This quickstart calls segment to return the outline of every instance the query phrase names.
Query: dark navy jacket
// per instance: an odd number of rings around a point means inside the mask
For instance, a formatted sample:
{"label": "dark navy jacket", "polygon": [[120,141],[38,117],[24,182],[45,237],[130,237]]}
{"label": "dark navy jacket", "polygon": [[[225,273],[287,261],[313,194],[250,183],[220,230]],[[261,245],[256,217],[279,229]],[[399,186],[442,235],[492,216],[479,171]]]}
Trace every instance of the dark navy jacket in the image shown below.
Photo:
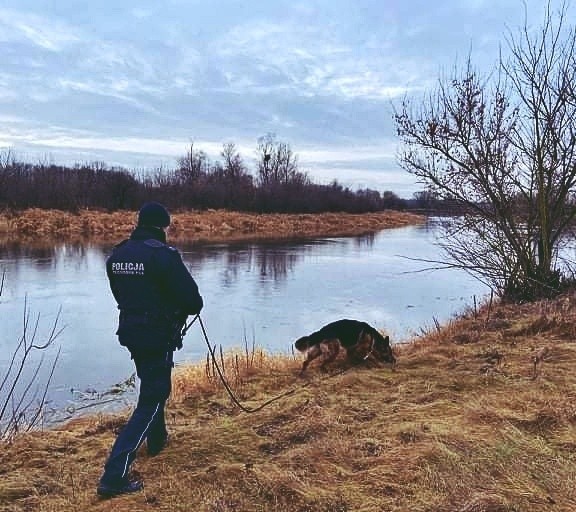
{"label": "dark navy jacket", "polygon": [[106,269],[112,292],[116,300],[120,313],[117,335],[121,344],[126,346],[132,351],[149,351],[162,350],[174,343],[173,338],[176,330],[183,325],[188,315],[195,315],[201,311],[203,304],[197,285],[184,264],[178,251],[164,243],[165,239],[164,233],[160,228],[137,227],[128,239],[117,245],[106,263]]}

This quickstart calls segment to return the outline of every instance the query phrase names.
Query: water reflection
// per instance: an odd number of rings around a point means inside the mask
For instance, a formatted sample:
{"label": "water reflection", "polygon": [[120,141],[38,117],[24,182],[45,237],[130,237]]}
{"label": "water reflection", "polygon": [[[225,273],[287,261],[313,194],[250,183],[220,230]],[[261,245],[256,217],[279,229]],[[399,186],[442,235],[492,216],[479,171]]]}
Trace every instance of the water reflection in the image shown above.
{"label": "water reflection", "polygon": [[190,267],[192,271],[201,269],[203,265],[207,263],[221,267],[221,286],[228,288],[234,286],[245,274],[255,272],[260,276],[260,282],[264,284],[271,281],[276,282],[286,279],[304,255],[294,244],[277,245],[269,244],[238,244],[228,246],[224,245],[208,246],[210,245],[186,247],[181,251],[183,258]]}
{"label": "water reflection", "polygon": [[375,239],[376,235],[375,233],[371,233],[353,238],[354,245],[359,248],[365,248],[363,247],[371,248],[374,244]]}
{"label": "water reflection", "polygon": [[249,243],[219,244],[201,244],[180,246],[180,251],[191,270],[201,270],[204,264],[215,265],[221,267],[221,285],[225,287],[233,287],[243,275],[255,272],[259,275],[259,283],[263,285],[273,284],[278,285],[293,272],[298,263],[314,252],[318,252],[321,247],[327,247],[330,251],[333,246],[339,246],[339,250],[345,250],[350,246],[358,250],[365,248],[370,248],[374,245],[375,235],[371,234],[347,239],[328,239],[296,242],[292,241]]}
{"label": "water reflection", "polygon": [[[183,244],[178,247],[186,262],[192,270],[201,269],[204,264],[218,265],[222,267],[222,286],[227,287],[232,286],[242,274],[257,269],[261,283],[283,281],[293,271],[298,262],[308,254],[323,246],[333,247],[338,244],[341,250],[350,247],[358,250],[373,248],[376,234],[372,233],[346,239],[341,238],[305,241],[283,241],[251,243],[213,244]],[[68,242],[57,245],[30,245],[16,241],[2,241],[0,245],[0,262],[5,266],[9,264],[16,269],[28,269],[32,267],[48,270],[57,268],[61,263],[73,261],[75,268],[79,271],[86,266],[87,259],[95,253],[100,255],[105,259],[111,252],[113,246],[76,242]]]}
{"label": "water reflection", "polygon": [[36,242],[34,243],[17,240],[0,240],[0,252],[2,260],[23,258],[21,257],[44,259],[54,259],[57,255],[63,251],[70,254],[74,254],[81,257],[91,245],[80,241],[72,242],[65,242],[56,245],[51,242]]}

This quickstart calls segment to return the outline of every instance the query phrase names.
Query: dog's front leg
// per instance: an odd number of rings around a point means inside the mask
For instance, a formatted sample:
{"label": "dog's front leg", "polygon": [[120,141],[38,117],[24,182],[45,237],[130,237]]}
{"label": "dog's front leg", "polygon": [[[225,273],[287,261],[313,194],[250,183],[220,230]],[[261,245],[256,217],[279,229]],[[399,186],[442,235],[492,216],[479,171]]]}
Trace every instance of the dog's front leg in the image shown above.
{"label": "dog's front leg", "polygon": [[302,366],[302,368],[300,372],[300,376],[302,376],[309,365],[312,361],[321,355],[322,355],[322,351],[318,345],[314,345],[308,349],[306,353],[306,358]]}
{"label": "dog's front leg", "polygon": [[324,371],[325,365],[335,360],[339,353],[340,341],[336,338],[334,339],[328,339],[323,341],[320,345],[323,355],[323,361],[320,368]]}

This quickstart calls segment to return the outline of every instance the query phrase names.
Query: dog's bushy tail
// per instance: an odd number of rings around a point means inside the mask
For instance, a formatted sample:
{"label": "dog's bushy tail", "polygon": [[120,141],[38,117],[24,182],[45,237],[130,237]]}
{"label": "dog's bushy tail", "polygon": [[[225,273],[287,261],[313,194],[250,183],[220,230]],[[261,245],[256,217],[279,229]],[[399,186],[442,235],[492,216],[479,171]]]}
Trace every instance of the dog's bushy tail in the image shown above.
{"label": "dog's bushy tail", "polygon": [[295,341],[294,346],[297,350],[301,352],[305,352],[309,347],[309,338],[308,336],[304,336]]}

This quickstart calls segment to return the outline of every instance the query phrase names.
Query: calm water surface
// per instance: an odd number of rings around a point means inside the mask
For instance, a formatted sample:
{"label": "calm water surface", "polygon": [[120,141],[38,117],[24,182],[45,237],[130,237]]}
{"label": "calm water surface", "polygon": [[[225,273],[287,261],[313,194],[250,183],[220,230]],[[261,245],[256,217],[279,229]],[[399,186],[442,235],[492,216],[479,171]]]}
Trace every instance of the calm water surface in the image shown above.
{"label": "calm water surface", "polygon": [[[489,292],[486,287],[463,272],[454,270],[422,271],[427,265],[408,258],[438,259],[440,255],[434,244],[434,227],[418,226],[383,231],[371,236],[311,240],[300,242],[229,244],[179,246],[184,260],[198,284],[205,301],[202,317],[212,343],[227,348],[254,344],[275,353],[291,353],[291,344],[297,338],[319,328],[325,323],[342,318],[360,319],[390,333],[392,342],[401,342],[433,324],[434,320],[445,321]],[[22,329],[25,300],[33,317],[40,315],[39,340],[46,336],[60,309],[60,325],[66,327],[47,356],[49,363],[59,347],[61,351],[49,395],[54,409],[77,407],[81,392],[100,393],[131,376],[133,368],[127,351],[118,344],[115,335],[117,311],[105,274],[105,260],[112,247],[63,245],[41,250],[17,246],[0,248],[0,269],[6,270],[6,280],[0,303],[0,377],[4,374]],[[206,349],[199,326],[194,325],[185,337],[183,349],[176,353],[176,362],[205,360]]]}

